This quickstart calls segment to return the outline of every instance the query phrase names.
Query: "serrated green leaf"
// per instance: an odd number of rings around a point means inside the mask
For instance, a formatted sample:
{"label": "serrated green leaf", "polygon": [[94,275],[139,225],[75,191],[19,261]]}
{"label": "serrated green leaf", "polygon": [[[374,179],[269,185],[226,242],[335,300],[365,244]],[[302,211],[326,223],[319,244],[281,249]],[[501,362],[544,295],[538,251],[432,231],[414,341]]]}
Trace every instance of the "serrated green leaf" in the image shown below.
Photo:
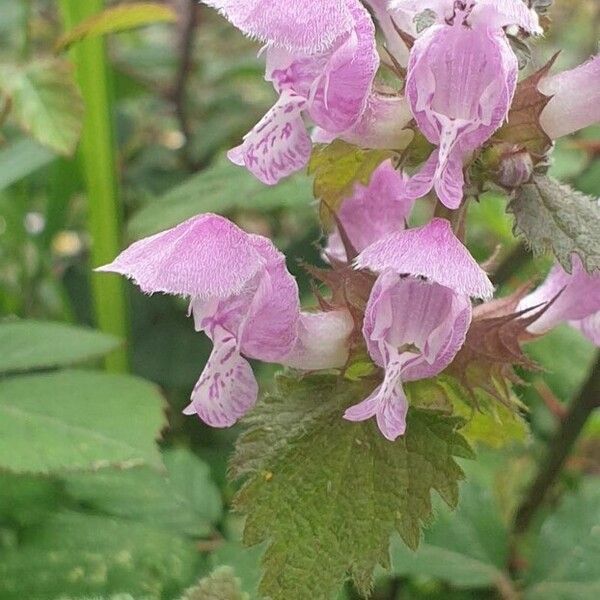
{"label": "serrated green leaf", "polygon": [[600,269],[600,202],[546,176],[534,175],[532,182],[521,187],[507,209],[515,215],[516,228],[524,237],[534,252],[540,253],[551,251],[566,271],[572,271],[571,256],[574,252],[580,256],[587,270],[591,272]]}
{"label": "serrated green leaf", "polygon": [[235,500],[235,507],[247,515],[243,541],[250,545],[270,541],[263,560],[264,572],[259,591],[273,600],[329,599],[337,593],[348,573],[362,592],[369,589],[375,565],[388,566],[389,535],[396,529],[410,547],[418,547],[422,524],[432,519],[430,492],[435,489],[447,504],[455,506],[458,500],[458,481],[464,476],[453,456],[470,454],[468,446],[457,430],[462,423],[460,419],[413,409],[409,411],[407,433],[394,443],[385,440],[373,422],[351,423],[341,418],[346,407],[366,397],[372,385],[323,376],[301,380],[279,377],[278,393],[265,399],[248,419],[249,430],[240,437],[232,464],[233,474],[251,474]]}
{"label": "serrated green leaf", "polygon": [[149,600],[175,597],[196,579],[203,570],[204,560],[192,541],[152,526],[104,516],[88,515],[62,510],[29,535],[23,538],[15,549],[2,552],[0,563],[0,597],[4,600],[42,599],[69,596],[77,597],[126,593]]}
{"label": "serrated green leaf", "polygon": [[175,11],[171,7],[155,2],[135,2],[109,8],[100,13],[85,20],[60,38],[55,47],[55,51],[59,52],[84,39],[96,37],[112,33],[120,32],[156,23],[174,22],[178,19]]}
{"label": "serrated green leaf", "polygon": [[198,585],[188,590],[180,600],[249,600],[249,595],[241,590],[241,582],[236,576],[234,571],[231,567],[225,566],[217,568],[208,576],[200,581]]}
{"label": "serrated green leaf", "polygon": [[66,479],[67,492],[90,509],[103,514],[149,524],[172,532],[195,537],[209,537],[223,513],[219,491],[211,480],[208,466],[189,453],[182,450],[172,455],[179,464],[169,477],[149,467],[140,467],[126,470],[104,469],[96,473],[86,473],[70,475]]}
{"label": "serrated green leaf", "polygon": [[600,595],[600,529],[600,486],[595,478],[584,482],[578,492],[563,499],[557,511],[546,519],[535,544],[530,568],[527,574],[525,582],[527,586],[524,596],[526,600],[596,600]]}
{"label": "serrated green leaf", "polygon": [[393,156],[393,152],[385,150],[371,150],[363,149],[340,140],[336,140],[330,144],[323,146],[316,146],[311,157],[308,173],[314,175],[314,197],[321,202],[320,216],[323,223],[328,227],[333,223],[332,212],[337,212],[343,200],[352,194],[355,184],[360,183],[364,185],[368,184],[372,174],[383,161]]}
{"label": "serrated green leaf", "polygon": [[23,66],[0,65],[0,91],[11,100],[11,111],[21,127],[40,143],[60,154],[69,156],[74,153],[81,134],[84,110],[82,98],[76,85],[70,63],[57,59],[40,59]]}
{"label": "serrated green leaf", "polygon": [[508,555],[508,532],[504,526],[492,491],[489,486],[469,480],[461,489],[461,500],[457,510],[452,512],[440,502],[435,502],[436,522],[426,530],[422,544],[416,552],[409,551],[399,540],[394,540],[391,552],[393,573],[398,576],[429,577],[439,579],[457,587],[491,587],[500,580],[509,578],[505,572]]}
{"label": "serrated green leaf", "polygon": [[161,198],[152,201],[135,214],[128,224],[129,236],[136,239],[150,235],[178,224],[200,213],[211,212],[226,214],[239,209],[263,211],[284,207],[310,206],[312,196],[309,178],[300,174],[288,179],[277,186],[265,186],[246,171],[222,159],[213,166],[190,178]]}
{"label": "serrated green leaf", "polygon": [[120,343],[118,339],[108,334],[86,328],[66,324],[31,320],[24,320],[12,322],[0,322],[0,374],[38,369],[45,369],[75,364],[104,356],[119,347]]}
{"label": "serrated green leaf", "polygon": [[13,377],[0,381],[0,467],[17,472],[47,473],[54,470],[83,469],[132,461],[160,466],[160,458],[155,442],[164,423],[163,400],[156,387],[135,377],[74,370],[47,374]]}
{"label": "serrated green leaf", "polygon": [[57,157],[52,151],[30,139],[24,138],[12,142],[0,151],[0,192],[40,169],[52,163]]}

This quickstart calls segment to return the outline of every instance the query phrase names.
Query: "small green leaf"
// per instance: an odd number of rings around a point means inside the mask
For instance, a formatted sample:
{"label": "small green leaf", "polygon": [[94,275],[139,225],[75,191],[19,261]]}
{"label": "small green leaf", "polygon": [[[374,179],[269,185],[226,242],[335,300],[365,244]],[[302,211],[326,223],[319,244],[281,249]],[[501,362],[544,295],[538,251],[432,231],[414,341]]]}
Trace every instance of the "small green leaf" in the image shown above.
{"label": "small green leaf", "polygon": [[177,15],[171,7],[155,2],[136,2],[108,8],[104,11],[85,20],[60,38],[56,45],[55,51],[59,52],[84,39],[102,36],[107,34],[125,31],[151,24],[165,22],[169,23],[177,21]]}
{"label": "small green leaf", "polygon": [[55,59],[40,59],[23,66],[7,65],[0,65],[0,92],[11,99],[12,113],[22,128],[40,143],[60,154],[69,156],[74,153],[81,134],[84,110],[82,98],[75,83],[71,67],[66,61]]}
{"label": "small green leaf", "polygon": [[44,473],[56,470],[83,469],[132,461],[160,466],[160,458],[155,441],[164,423],[163,400],[156,387],[138,378],[85,371],[63,371],[56,373],[14,377],[0,381],[0,467],[17,472]]}
{"label": "small green leaf", "polygon": [[250,476],[235,500],[235,507],[247,515],[243,541],[251,546],[269,540],[263,561],[264,571],[260,586],[261,593],[273,600],[328,600],[336,595],[348,574],[363,593],[370,588],[375,565],[389,565],[389,538],[396,529],[411,548],[418,546],[422,524],[432,520],[431,490],[436,490],[449,506],[456,506],[458,499],[458,481],[464,477],[453,456],[471,456],[471,450],[457,431],[462,421],[454,417],[410,409],[406,434],[393,444],[383,437],[372,420],[364,423],[351,423],[341,418],[346,407],[365,398],[371,391],[373,384],[350,382],[334,377],[322,376],[300,380],[279,377],[277,394],[266,398],[247,420],[248,430],[239,440],[232,466],[232,474]]}
{"label": "small green leaf", "polygon": [[507,209],[515,215],[516,228],[524,237],[534,252],[540,253],[551,251],[566,271],[572,271],[571,256],[574,252],[580,256],[588,272],[600,270],[600,202],[552,179],[542,175],[534,175],[532,182],[522,186]]}
{"label": "small green leaf", "polygon": [[330,144],[315,147],[309,165],[309,174],[315,175],[314,184],[314,197],[322,203],[320,213],[322,222],[329,227],[333,223],[332,213],[337,212],[343,200],[351,194],[356,183],[367,185],[373,173],[382,162],[394,155],[391,151],[383,150],[368,150],[357,147],[340,140],[336,140]]}
{"label": "small green leaf", "polygon": [[141,599],[175,598],[203,572],[204,559],[196,549],[193,541],[152,526],[106,516],[83,514],[65,510],[58,512],[46,522],[36,528],[34,535],[25,536],[14,549],[3,551],[0,563],[0,597],[4,600],[13,600],[73,597],[73,598],[107,596],[118,593],[129,593]]}
{"label": "small green leaf", "polygon": [[392,570],[397,576],[430,577],[439,579],[457,587],[490,587],[500,580],[509,578],[504,571],[508,556],[508,533],[501,520],[500,513],[490,487],[469,480],[461,489],[461,501],[456,511],[452,512],[440,502],[435,503],[436,521],[425,533],[423,542],[417,552],[412,552],[396,539],[392,545]]}
{"label": "small green leaf", "polygon": [[309,207],[311,199],[310,181],[306,176],[297,175],[273,187],[265,186],[246,171],[221,158],[215,165],[191,177],[161,198],[152,201],[135,214],[128,224],[128,232],[130,237],[137,239],[153,234],[173,226],[200,213],[212,212],[227,214],[239,209],[264,211],[285,207]]}
{"label": "small green leaf", "polygon": [[[174,479],[149,467],[139,467],[125,470],[105,469],[95,473],[72,474],[66,477],[67,492],[90,509],[107,515],[148,524],[180,534],[195,537],[208,537],[221,517],[222,509],[219,492],[210,478],[209,467],[188,452],[180,451],[176,453],[187,466],[185,474],[180,470],[175,471]],[[182,489],[182,479],[187,476],[186,484]]]}
{"label": "small green leaf", "polygon": [[180,600],[249,600],[250,596],[241,590],[241,582],[236,576],[234,571],[231,567],[225,566],[217,568],[208,576],[200,581],[197,586],[189,589]]}
{"label": "small green leaf", "polygon": [[104,356],[120,346],[119,340],[110,335],[97,331],[65,324],[30,320],[23,320],[14,322],[0,322],[0,374],[12,372],[51,368],[79,363]]}
{"label": "small green leaf", "polygon": [[0,192],[42,168],[52,163],[57,157],[52,151],[30,139],[24,138],[12,142],[0,151]]}
{"label": "small green leaf", "polygon": [[534,546],[531,566],[526,576],[527,588],[524,595],[525,600],[596,600],[600,595],[600,529],[600,486],[595,478],[591,478],[582,484],[581,489],[576,493],[563,499],[557,511],[546,519]]}

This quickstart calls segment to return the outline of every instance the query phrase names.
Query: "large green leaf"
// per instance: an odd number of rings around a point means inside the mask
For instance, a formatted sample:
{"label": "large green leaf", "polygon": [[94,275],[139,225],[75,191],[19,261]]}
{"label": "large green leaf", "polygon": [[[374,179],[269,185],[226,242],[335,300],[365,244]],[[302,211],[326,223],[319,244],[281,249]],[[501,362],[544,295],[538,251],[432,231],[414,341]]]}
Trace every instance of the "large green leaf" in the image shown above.
{"label": "large green leaf", "polygon": [[94,330],[65,324],[30,320],[0,323],[0,374],[4,373],[66,366],[103,356],[120,346],[119,340],[110,335]]}
{"label": "large green leaf", "polygon": [[149,524],[142,524],[106,516],[86,515],[66,510],[58,512],[45,523],[21,538],[17,547],[0,551],[0,596],[3,600],[50,599],[68,596],[75,597],[129,593],[141,599],[153,600],[174,598],[202,574],[204,561],[192,541]]}
{"label": "large green leaf", "polygon": [[261,593],[275,600],[313,599],[328,600],[336,595],[348,573],[363,592],[370,587],[375,566],[389,564],[389,537],[397,529],[408,546],[417,547],[422,524],[432,519],[431,490],[436,490],[449,505],[455,506],[458,500],[458,481],[464,476],[453,456],[471,456],[470,447],[456,431],[463,421],[452,417],[413,409],[409,411],[407,433],[393,444],[382,437],[374,422],[350,423],[342,418],[345,407],[366,397],[373,385],[363,382],[348,382],[335,377],[318,377],[298,380],[279,377],[277,393],[264,400],[247,421],[249,428],[240,438],[232,465],[232,473],[250,476],[235,500],[235,508],[248,515],[243,540],[249,545],[269,541],[263,561],[264,571],[260,586]]}
{"label": "large green leaf", "polygon": [[5,189],[54,161],[57,157],[52,151],[30,139],[25,138],[14,141],[0,151],[0,191]]}
{"label": "large green leaf", "polygon": [[96,473],[72,474],[66,478],[68,493],[94,511],[113,516],[145,523],[174,532],[195,537],[207,537],[212,533],[222,514],[221,498],[218,490],[211,479],[208,466],[187,451],[168,451],[165,462],[171,466],[168,476],[148,467],[142,467],[125,470],[104,469]]}
{"label": "large green leaf", "polygon": [[171,7],[155,2],[136,2],[108,8],[104,11],[85,20],[73,29],[60,38],[56,45],[56,50],[61,51],[75,43],[87,38],[100,36],[112,33],[129,30],[146,25],[162,22],[174,22],[178,19],[175,11]]}
{"label": "large green leaf", "polygon": [[305,176],[297,175],[273,187],[265,186],[245,170],[221,158],[213,167],[193,176],[161,198],[151,202],[135,214],[128,224],[129,235],[136,239],[150,235],[173,226],[200,213],[211,212],[226,214],[238,209],[264,211],[284,207],[309,206],[312,199],[310,180]]}
{"label": "large green leaf", "polygon": [[38,142],[61,154],[70,155],[74,153],[81,134],[84,108],[82,99],[75,83],[71,67],[67,62],[57,59],[45,59],[34,61],[24,66],[8,65],[0,65],[0,91],[10,99],[13,114],[23,129],[30,133]]}
{"label": "large green leaf", "polygon": [[162,397],[154,386],[137,378],[84,371],[64,371],[56,373],[15,377],[0,381],[0,467],[19,472],[45,472],[64,469],[83,469],[132,461],[160,465],[160,459],[155,441],[164,422]]}
{"label": "large green leaf", "polygon": [[508,576],[505,572],[508,554],[508,534],[500,518],[500,514],[491,489],[478,482],[469,481],[461,488],[461,500],[457,510],[452,512],[440,502],[436,502],[436,521],[425,533],[423,542],[416,552],[412,552],[398,540],[392,545],[392,566],[395,575],[419,577],[427,576],[445,581],[457,587],[490,587],[502,580],[508,580]]}
{"label": "large green leaf", "polygon": [[539,253],[551,251],[565,270],[571,271],[572,254],[576,253],[580,256],[588,271],[600,270],[600,202],[552,179],[543,175],[534,175],[532,182],[521,187],[507,209],[515,215],[516,229],[523,235],[533,251]]}
{"label": "large green leaf", "polygon": [[563,499],[561,506],[546,519],[535,544],[531,565],[526,578],[527,589],[525,593],[525,600],[597,600],[600,596],[600,563],[597,559],[600,555],[600,486],[595,478],[583,483],[579,492]]}

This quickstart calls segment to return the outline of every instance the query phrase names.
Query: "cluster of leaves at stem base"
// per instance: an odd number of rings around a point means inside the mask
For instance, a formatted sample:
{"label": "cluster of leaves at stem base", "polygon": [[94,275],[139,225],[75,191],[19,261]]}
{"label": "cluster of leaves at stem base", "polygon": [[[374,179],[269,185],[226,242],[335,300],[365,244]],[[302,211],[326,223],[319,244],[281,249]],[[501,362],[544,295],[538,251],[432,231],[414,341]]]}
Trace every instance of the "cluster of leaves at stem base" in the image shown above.
{"label": "cluster of leaves at stem base", "polygon": [[377,565],[389,567],[389,539],[396,530],[411,549],[418,547],[422,526],[432,520],[431,490],[435,490],[452,508],[458,503],[458,483],[464,476],[454,457],[472,457],[472,450],[458,431],[464,420],[435,411],[409,409],[407,434],[393,444],[382,437],[374,422],[351,423],[341,418],[346,407],[364,398],[373,388],[372,380],[350,382],[335,376],[317,376],[299,379],[284,374],[278,377],[276,392],[266,398],[246,421],[248,430],[240,437],[231,467],[232,476],[248,478],[234,501],[235,509],[247,515],[243,541],[249,546],[268,541],[260,590],[263,595],[274,600],[309,598],[316,600],[332,598],[349,575],[360,591],[366,592],[371,588],[373,571]]}

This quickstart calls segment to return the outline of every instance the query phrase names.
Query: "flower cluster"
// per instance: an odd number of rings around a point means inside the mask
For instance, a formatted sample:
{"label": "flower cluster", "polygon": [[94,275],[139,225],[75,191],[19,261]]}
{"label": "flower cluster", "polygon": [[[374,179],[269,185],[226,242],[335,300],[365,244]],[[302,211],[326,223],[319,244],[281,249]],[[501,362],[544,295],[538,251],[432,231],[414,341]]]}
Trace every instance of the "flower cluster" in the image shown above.
{"label": "flower cluster", "polygon": [[[278,94],[277,102],[228,157],[269,186],[307,165],[314,143],[327,143],[337,138],[362,147],[403,151],[417,133],[433,147],[430,156],[414,170],[388,159],[379,165],[367,185],[357,184],[338,210],[335,225],[324,245],[323,256],[336,280],[361,275],[364,302],[348,302],[345,294],[335,294],[316,311],[301,310],[296,282],[287,269],[284,257],[267,238],[245,232],[223,217],[205,213],[167,231],[135,243],[101,271],[117,272],[134,280],[145,293],[159,292],[188,297],[195,326],[213,341],[213,351],[193,391],[186,414],[196,414],[211,427],[230,427],[254,406],[259,390],[248,359],[276,363],[302,371],[346,368],[358,348],[366,351],[380,370],[371,395],[345,411],[344,418],[357,422],[375,417],[383,436],[392,441],[405,432],[408,405],[405,383],[433,377],[446,369],[461,350],[472,322],[472,301],[491,300],[494,286],[457,235],[459,220],[434,217],[421,226],[409,226],[415,201],[433,191],[445,209],[458,209],[464,201],[465,166],[506,121],[516,91],[519,64],[506,36],[510,30],[526,37],[542,33],[536,13],[518,0],[326,0],[206,0],[242,32],[265,43],[266,77]],[[562,321],[569,321],[600,346],[600,275],[588,275],[575,255],[571,275],[556,267],[539,289],[522,299],[518,309],[525,314],[535,307],[543,307],[528,333],[537,336]],[[600,63],[598,57],[575,71],[542,80],[539,92],[555,96],[546,107],[540,123],[553,139],[600,119]],[[404,93],[383,93],[375,79],[381,61],[377,50],[375,22],[380,26],[397,70],[405,70]],[[593,81],[583,92],[576,91],[582,77]],[[572,89],[566,103],[565,87]]]}

